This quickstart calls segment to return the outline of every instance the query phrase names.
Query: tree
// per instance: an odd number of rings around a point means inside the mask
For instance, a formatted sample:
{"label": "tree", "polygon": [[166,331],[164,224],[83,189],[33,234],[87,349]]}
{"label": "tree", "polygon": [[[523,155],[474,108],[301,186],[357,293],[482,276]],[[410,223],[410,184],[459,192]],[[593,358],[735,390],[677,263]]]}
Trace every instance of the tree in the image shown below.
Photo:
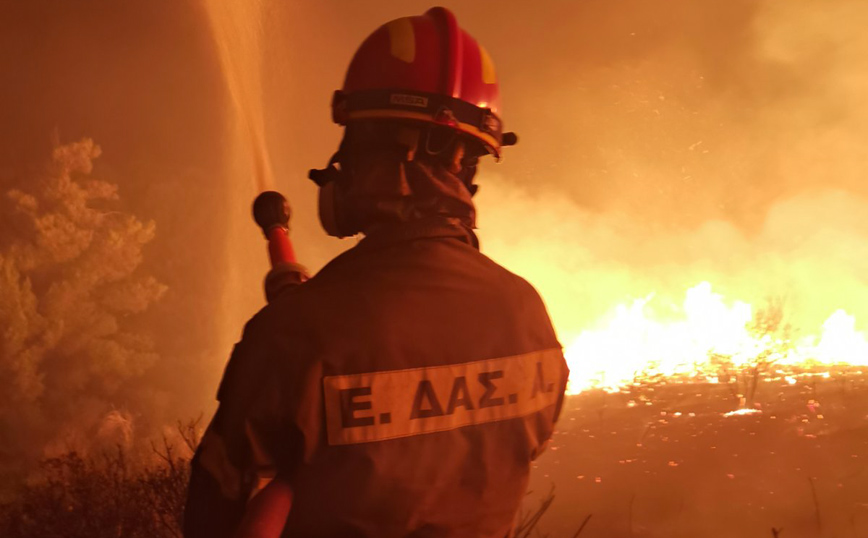
{"label": "tree", "polygon": [[118,185],[89,177],[101,149],[87,138],[78,142],[55,147],[49,164],[31,177],[16,178],[14,187],[0,195],[0,439],[0,484],[8,485],[11,477],[55,448],[61,451],[96,435],[129,435],[129,414],[122,411],[127,383],[142,375],[157,359],[146,335],[134,329],[131,320],[161,297],[166,288],[153,277],[138,273],[145,245],[154,237],[155,225],[118,209]]}

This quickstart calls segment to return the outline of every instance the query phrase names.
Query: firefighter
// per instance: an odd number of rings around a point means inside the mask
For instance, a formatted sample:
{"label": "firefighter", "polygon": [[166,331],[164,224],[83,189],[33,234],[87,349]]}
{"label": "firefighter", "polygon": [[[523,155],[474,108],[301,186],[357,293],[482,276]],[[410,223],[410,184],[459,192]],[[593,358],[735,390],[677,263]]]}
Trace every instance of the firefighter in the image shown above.
{"label": "firefighter", "polygon": [[332,104],[333,120],[346,127],[342,141],[328,168],[310,173],[319,186],[319,213],[325,231],[338,238],[363,234],[365,238],[308,280],[268,292],[269,304],[250,320],[229,361],[218,393],[219,407],[194,458],[185,522],[186,538],[233,536],[246,512],[266,528],[279,519],[285,536],[326,537],[508,537],[527,485],[530,466],[549,440],[562,404],[568,370],[543,302],[531,285],[481,254],[475,233],[474,178],[478,159],[490,154],[499,160],[503,147],[516,141],[514,134],[502,132],[496,74],[490,57],[445,8],[433,8],[422,15],[398,19],[379,28],[361,45]]}

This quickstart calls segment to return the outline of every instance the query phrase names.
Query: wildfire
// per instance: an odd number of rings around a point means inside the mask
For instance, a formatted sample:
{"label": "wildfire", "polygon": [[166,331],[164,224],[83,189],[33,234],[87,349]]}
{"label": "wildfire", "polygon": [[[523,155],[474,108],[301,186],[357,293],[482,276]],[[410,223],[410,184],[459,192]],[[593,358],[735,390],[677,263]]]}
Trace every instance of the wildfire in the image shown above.
{"label": "wildfire", "polygon": [[[703,282],[687,290],[681,308],[660,311],[653,293],[628,305],[619,305],[592,330],[585,330],[566,348],[565,353],[571,369],[569,392],[575,394],[592,388],[616,391],[635,383],[654,379],[671,378],[715,383],[721,381],[721,373],[748,368],[758,371],[778,374],[792,385],[797,375],[815,374],[818,367],[835,365],[868,366],[868,338],[856,329],[856,319],[843,310],[834,311],[823,324],[821,334],[795,337],[784,322],[780,305],[771,304],[765,308],[756,308],[743,301],[728,301],[713,291],[710,283]],[[818,374],[828,376],[828,371]]]}

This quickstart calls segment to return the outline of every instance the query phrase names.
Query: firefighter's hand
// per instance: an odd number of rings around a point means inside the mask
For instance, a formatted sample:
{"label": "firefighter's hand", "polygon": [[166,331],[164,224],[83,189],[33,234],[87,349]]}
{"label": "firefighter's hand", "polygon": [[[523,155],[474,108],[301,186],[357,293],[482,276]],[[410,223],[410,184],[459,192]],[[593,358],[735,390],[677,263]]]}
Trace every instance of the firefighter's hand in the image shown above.
{"label": "firefighter's hand", "polygon": [[292,491],[289,485],[280,478],[276,478],[252,498],[247,505],[243,520],[234,538],[280,538],[292,505]]}
{"label": "firefighter's hand", "polygon": [[309,277],[305,267],[296,263],[281,263],[274,266],[266,276],[264,284],[266,298],[269,304],[286,291],[306,281]]}

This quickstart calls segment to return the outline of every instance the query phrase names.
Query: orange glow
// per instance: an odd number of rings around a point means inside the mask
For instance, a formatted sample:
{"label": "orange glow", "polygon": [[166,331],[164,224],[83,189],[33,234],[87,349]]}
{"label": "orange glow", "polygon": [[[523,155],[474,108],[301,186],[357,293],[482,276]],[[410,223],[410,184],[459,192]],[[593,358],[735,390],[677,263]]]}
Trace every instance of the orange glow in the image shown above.
{"label": "orange glow", "polygon": [[784,330],[772,330],[756,327],[757,309],[745,302],[727,299],[714,292],[710,283],[703,282],[687,290],[683,303],[671,319],[665,320],[654,315],[650,307],[656,298],[654,294],[617,306],[591,329],[583,331],[566,346],[565,353],[571,369],[569,391],[574,394],[593,388],[616,391],[637,382],[660,376],[717,383],[721,361],[734,370],[757,366],[762,370],[783,374],[787,383],[795,384],[795,376],[822,365],[868,366],[868,340],[863,332],[856,331],[856,319],[842,310],[834,311],[823,324],[821,334],[788,339]]}

